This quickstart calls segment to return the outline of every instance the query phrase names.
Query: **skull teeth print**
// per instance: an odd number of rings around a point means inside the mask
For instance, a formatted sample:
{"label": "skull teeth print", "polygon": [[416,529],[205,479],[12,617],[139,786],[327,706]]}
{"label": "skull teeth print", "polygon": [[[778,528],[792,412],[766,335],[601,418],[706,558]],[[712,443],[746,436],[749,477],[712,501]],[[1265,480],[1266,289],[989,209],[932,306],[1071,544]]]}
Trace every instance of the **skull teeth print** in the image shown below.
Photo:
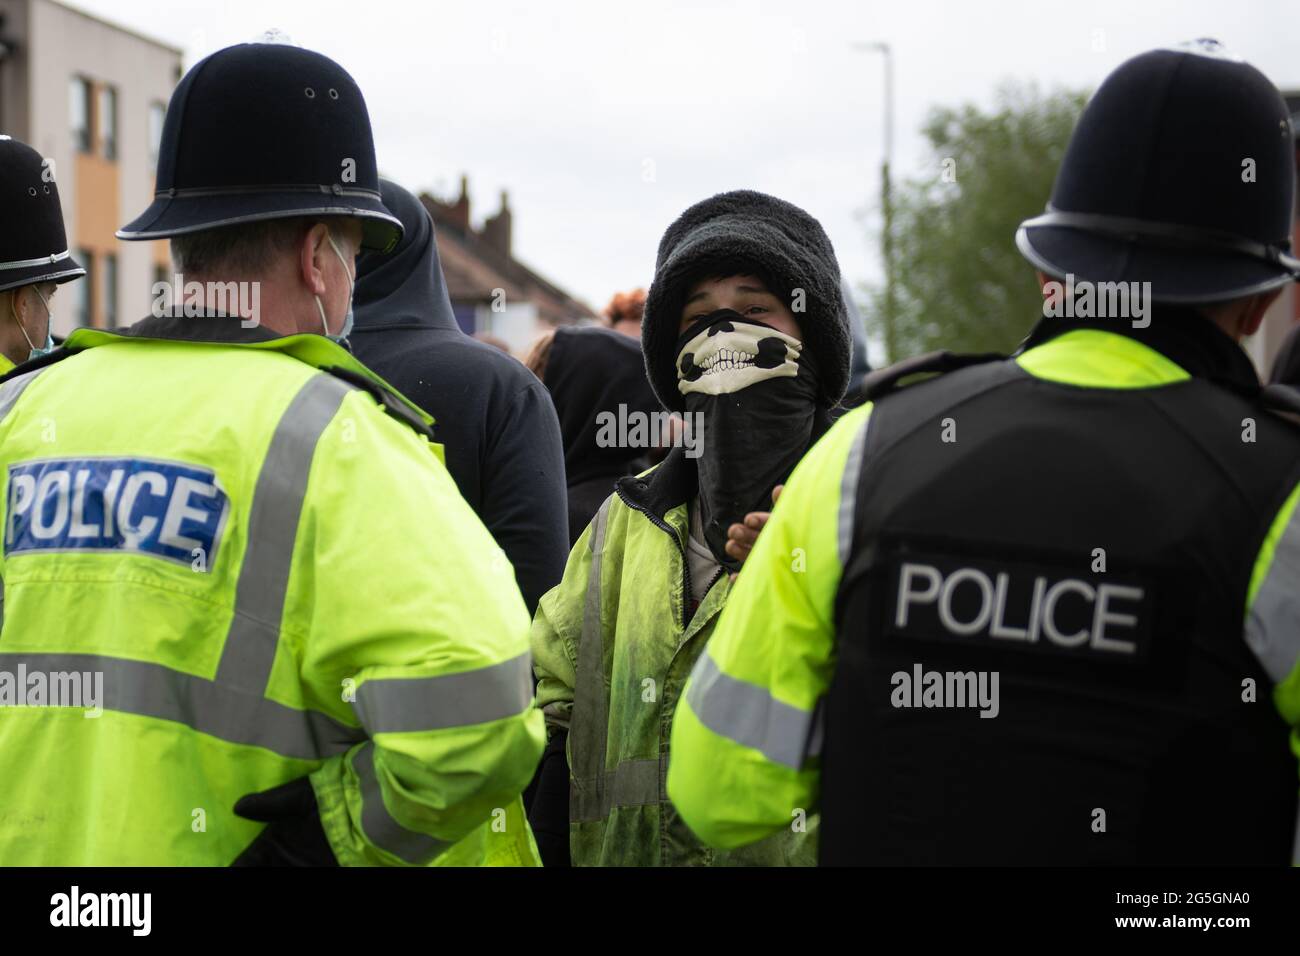
{"label": "skull teeth print", "polygon": [[739,350],[726,348],[720,348],[714,355],[704,360],[701,365],[704,375],[725,371],[753,366],[757,354]]}

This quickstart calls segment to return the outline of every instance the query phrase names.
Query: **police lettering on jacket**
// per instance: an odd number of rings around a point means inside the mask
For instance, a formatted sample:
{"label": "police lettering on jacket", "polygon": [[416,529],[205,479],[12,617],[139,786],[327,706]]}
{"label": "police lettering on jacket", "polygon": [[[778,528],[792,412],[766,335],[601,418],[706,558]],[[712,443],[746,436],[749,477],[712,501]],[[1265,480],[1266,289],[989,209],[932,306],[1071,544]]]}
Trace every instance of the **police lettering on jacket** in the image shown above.
{"label": "police lettering on jacket", "polygon": [[32,552],[79,552],[118,551],[139,553],[190,565],[200,571],[211,567],[228,510],[228,499],[211,470],[183,463],[129,458],[83,458],[28,461],[9,465],[4,547],[6,556]]}
{"label": "police lettering on jacket", "polygon": [[1100,574],[1091,577],[1071,570],[1041,565],[911,557],[897,563],[893,575],[893,600],[889,628],[894,635],[966,642],[993,642],[1039,649],[1133,658],[1143,653],[1150,623],[1149,588],[1141,584]]}

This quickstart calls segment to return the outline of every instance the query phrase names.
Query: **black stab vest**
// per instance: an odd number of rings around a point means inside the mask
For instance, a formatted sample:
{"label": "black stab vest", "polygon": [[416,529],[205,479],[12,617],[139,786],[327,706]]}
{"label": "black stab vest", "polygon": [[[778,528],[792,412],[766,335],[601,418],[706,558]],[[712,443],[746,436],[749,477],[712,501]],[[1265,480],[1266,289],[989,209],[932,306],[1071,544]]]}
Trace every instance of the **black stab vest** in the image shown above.
{"label": "black stab vest", "polygon": [[[1153,389],[1085,388],[1036,379],[1011,360],[985,361],[878,397],[866,430],[845,569],[836,601],[837,664],[823,714],[821,863],[837,864],[1287,864],[1297,823],[1297,765],[1271,695],[1273,685],[1242,637],[1250,572],[1269,527],[1300,476],[1300,430],[1251,396],[1201,377]],[[980,717],[979,673],[991,702],[993,672],[997,674],[997,717]],[[1246,678],[1255,681],[1255,703],[1242,702]],[[1255,421],[1255,442],[1241,440],[1247,417]]]}

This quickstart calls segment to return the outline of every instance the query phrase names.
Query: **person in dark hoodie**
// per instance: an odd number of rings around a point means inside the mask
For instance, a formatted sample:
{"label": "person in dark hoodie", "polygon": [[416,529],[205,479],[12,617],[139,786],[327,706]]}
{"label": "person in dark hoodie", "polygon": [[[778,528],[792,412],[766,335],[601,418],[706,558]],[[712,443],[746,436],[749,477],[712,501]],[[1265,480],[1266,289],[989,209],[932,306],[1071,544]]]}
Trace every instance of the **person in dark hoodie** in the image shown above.
{"label": "person in dark hoodie", "polygon": [[623,442],[609,440],[610,425],[619,421],[655,421],[654,414],[662,411],[647,378],[639,342],[618,331],[601,327],[565,327],[548,334],[527,363],[548,389],[559,418],[564,450],[568,496],[569,540],[573,545],[611,492],[617,479],[649,468],[648,441],[658,437],[649,427],[643,431],[648,442],[632,448]]}
{"label": "person in dark hoodie", "polygon": [[534,611],[541,596],[561,579],[567,549],[565,471],[559,425],[551,400],[542,384],[514,359],[462,332],[455,320],[438,256],[433,223],[418,198],[389,180],[380,180],[384,205],[401,219],[405,234],[391,255],[363,254],[358,260],[354,303],[355,321],[349,344],[359,359],[434,417],[449,471],[458,488],[513,565],[517,582],[530,612]]}
{"label": "person in dark hoodie", "polygon": [[[649,474],[621,479],[571,553],[562,584],[544,596],[534,619],[531,645],[550,737],[543,767],[568,757],[571,793],[566,819],[574,865],[807,865],[815,861],[816,819],[798,820],[786,831],[736,853],[715,853],[692,834],[664,792],[669,736],[687,674],[706,646],[731,591],[731,576],[747,549],[735,547],[735,530],[769,509],[773,492],[830,424],[830,414],[849,382],[851,342],[835,252],[820,224],[802,209],[762,193],[737,190],[693,205],[669,227],[662,240],[642,322],[642,342],[650,384],[665,407],[684,414],[692,435]],[[539,839],[557,829],[534,802],[529,815]]]}

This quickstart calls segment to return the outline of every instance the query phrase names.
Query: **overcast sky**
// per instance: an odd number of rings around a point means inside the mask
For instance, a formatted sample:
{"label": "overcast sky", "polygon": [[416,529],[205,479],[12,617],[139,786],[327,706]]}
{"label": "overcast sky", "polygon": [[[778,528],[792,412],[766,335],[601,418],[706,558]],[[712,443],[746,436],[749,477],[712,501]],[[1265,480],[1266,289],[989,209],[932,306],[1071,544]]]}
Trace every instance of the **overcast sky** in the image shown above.
{"label": "overcast sky", "polygon": [[649,283],[659,236],[688,205],[717,191],[754,187],[805,207],[824,224],[836,248],[842,270],[854,284],[879,276],[877,244],[879,173],[883,144],[882,56],[853,49],[855,43],[884,40],[895,50],[895,175],[918,174],[924,157],[919,127],[930,105],[990,101],[999,82],[1010,77],[1043,85],[1093,89],[1108,72],[1136,52],[1200,36],[1216,36],[1287,90],[1300,89],[1300,0],[949,0],[733,2],[543,2],[348,0],[75,0],[72,5],[182,47],[187,67],[212,51],[278,27],[295,43],[327,54],[353,73],[369,104],[381,172],[412,189],[454,195],[462,172],[468,173],[475,224],[498,208],[500,190],[510,192],[516,256],[599,310],[615,290]]}

